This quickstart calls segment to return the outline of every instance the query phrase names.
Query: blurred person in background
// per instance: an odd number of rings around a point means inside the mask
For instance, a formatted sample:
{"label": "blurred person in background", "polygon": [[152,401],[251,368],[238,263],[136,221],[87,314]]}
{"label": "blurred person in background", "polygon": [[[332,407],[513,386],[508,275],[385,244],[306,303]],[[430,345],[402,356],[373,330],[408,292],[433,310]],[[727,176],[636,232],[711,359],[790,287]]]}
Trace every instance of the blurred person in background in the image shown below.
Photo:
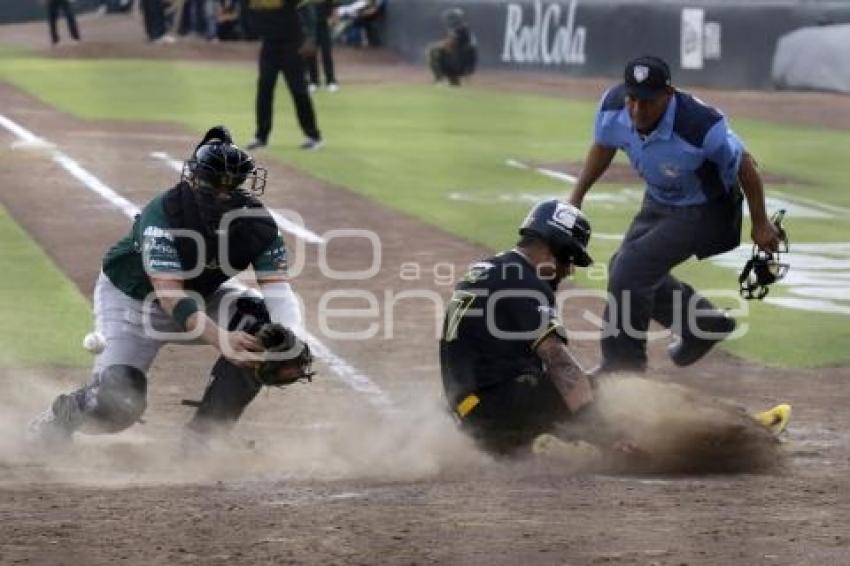
{"label": "blurred person in background", "polygon": [[208,41],[214,41],[218,39],[218,14],[221,8],[220,4],[220,0],[191,0],[189,6],[191,30],[199,34]]}
{"label": "blurred person in background", "polygon": [[223,41],[232,41],[239,40],[244,38],[244,31],[242,25],[242,16],[241,3],[237,0],[222,0],[220,9],[217,16],[217,28],[218,38]]}
{"label": "blurred person in background", "polygon": [[47,0],[47,13],[49,29],[52,45],[57,45],[60,40],[57,22],[60,10],[64,12],[70,36],[76,42],[80,41],[80,36],[74,12],[69,0]]}
{"label": "blurred person in background", "polygon": [[173,42],[173,38],[166,34],[167,28],[165,5],[163,0],[141,0],[141,5],[144,16],[144,23],[145,31],[149,41],[165,43]]}
{"label": "blurred person in background", "polygon": [[309,78],[309,86],[311,91],[315,91],[319,85],[319,55],[321,55],[322,66],[324,71],[326,88],[330,92],[336,92],[339,88],[335,77],[332,50],[332,42],[329,19],[333,16],[333,0],[315,0],[316,12],[315,32],[317,53],[308,59],[307,63]]}
{"label": "blurred person in background", "polygon": [[445,38],[430,46],[428,55],[429,65],[436,83],[447,80],[449,85],[460,86],[461,79],[470,76],[474,73],[477,63],[477,46],[475,38],[465,20],[464,12],[458,8],[453,8],[444,12],[443,19],[447,28],[447,34]]}
{"label": "blurred person in background", "polygon": [[344,42],[350,45],[358,47],[365,46],[379,46],[381,42],[379,30],[379,25],[386,7],[386,0],[355,0],[338,7],[336,13],[338,20],[334,30],[334,36],[343,38]]}
{"label": "blurred person in background", "polygon": [[262,39],[259,57],[259,70],[256,100],[256,124],[255,137],[245,146],[249,151],[266,146],[272,128],[274,95],[279,73],[283,75],[295,106],[297,118],[305,139],[299,147],[305,150],[315,150],[322,146],[322,141],[306,79],[305,59],[315,55],[315,5],[309,2],[303,3],[298,0],[248,0],[248,7],[253,28]]}

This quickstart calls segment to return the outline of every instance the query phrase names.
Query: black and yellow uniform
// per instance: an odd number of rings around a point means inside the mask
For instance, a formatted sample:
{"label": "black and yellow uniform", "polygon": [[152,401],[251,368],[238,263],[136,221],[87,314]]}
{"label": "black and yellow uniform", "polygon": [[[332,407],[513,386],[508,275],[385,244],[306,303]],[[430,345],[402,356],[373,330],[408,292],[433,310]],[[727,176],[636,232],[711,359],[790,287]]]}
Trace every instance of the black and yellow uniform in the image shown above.
{"label": "black and yellow uniform", "polygon": [[545,337],[555,335],[566,342],[566,335],[558,318],[552,286],[540,278],[528,260],[519,251],[510,251],[475,264],[457,286],[447,309],[440,346],[441,368],[445,394],[451,409],[459,417],[463,427],[489,450],[506,453],[530,443],[535,436],[551,429],[555,423],[568,417],[569,411],[562,397],[545,372],[542,362],[535,350]]}
{"label": "black and yellow uniform", "polygon": [[249,16],[252,20],[251,28],[257,32],[262,40],[259,58],[259,70],[256,101],[256,123],[255,139],[261,146],[266,144],[272,128],[274,92],[279,72],[283,75],[294,103],[299,124],[305,137],[319,142],[321,135],[317,126],[316,119],[305,76],[305,62],[300,51],[305,42],[315,42],[315,8],[311,3],[298,0],[248,0]]}

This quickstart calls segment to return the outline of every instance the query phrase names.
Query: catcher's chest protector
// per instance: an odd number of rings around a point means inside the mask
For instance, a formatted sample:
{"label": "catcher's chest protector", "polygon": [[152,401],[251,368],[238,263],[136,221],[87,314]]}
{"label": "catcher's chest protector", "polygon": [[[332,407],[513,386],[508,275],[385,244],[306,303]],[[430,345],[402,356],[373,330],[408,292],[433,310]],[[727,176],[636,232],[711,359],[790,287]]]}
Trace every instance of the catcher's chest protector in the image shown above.
{"label": "catcher's chest protector", "polygon": [[[220,256],[218,236],[209,234],[199,214],[193,191],[187,183],[180,183],[167,193],[164,200],[164,210],[169,226],[176,229],[192,231],[203,238],[206,254],[202,260],[205,266],[204,271],[197,277],[186,281],[184,285],[187,289],[196,291],[205,297],[231,277],[223,272],[222,265],[227,265],[238,272],[246,270],[259,255],[270,247],[278,233],[277,225],[259,201],[253,198],[245,209],[249,214],[228,224],[228,256],[226,264]],[[178,237],[175,241],[184,271],[188,271],[195,267],[199,261],[197,243],[190,237]]]}

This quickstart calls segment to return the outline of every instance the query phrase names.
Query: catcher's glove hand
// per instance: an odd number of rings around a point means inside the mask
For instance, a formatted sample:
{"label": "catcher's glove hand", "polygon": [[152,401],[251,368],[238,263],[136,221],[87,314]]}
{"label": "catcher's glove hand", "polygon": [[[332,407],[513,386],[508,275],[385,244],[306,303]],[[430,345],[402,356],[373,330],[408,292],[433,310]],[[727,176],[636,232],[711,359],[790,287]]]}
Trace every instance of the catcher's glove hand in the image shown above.
{"label": "catcher's glove hand", "polygon": [[291,330],[277,323],[267,323],[262,326],[255,336],[264,350],[262,354],[263,359],[258,366],[255,373],[256,377],[261,384],[268,386],[282,387],[303,380],[311,381],[314,374],[311,366],[313,359],[308,345],[297,337]]}

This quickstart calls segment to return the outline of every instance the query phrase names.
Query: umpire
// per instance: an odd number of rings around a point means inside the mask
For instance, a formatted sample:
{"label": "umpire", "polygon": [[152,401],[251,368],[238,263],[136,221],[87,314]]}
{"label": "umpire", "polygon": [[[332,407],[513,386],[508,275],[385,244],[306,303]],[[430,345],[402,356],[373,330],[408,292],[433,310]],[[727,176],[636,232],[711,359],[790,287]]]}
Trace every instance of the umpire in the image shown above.
{"label": "umpire", "polygon": [[762,182],[755,162],[720,112],[687,93],[672,87],[669,66],[659,57],[643,56],[630,61],[625,68],[624,82],[608,90],[603,96],[596,118],[594,140],[569,202],[580,208],[587,192],[608,168],[618,148],[627,154],[634,169],[647,184],[643,204],[609,265],[608,300],[604,315],[607,325],[603,338],[600,371],[643,370],[646,366],[646,333],[651,319],[671,329],[677,337],[668,350],[674,363],[682,367],[694,363],[735,329],[735,321],[719,310],[690,286],[670,274],[671,270],[692,256],[702,259],[733,249],[740,243],[743,190],[752,219],[752,240],[762,249],[772,251],[778,246],[778,233],[767,217]]}
{"label": "umpire", "polygon": [[318,149],[321,145],[321,137],[305,77],[305,59],[315,55],[315,40],[316,20],[314,3],[297,0],[248,0],[249,16],[252,20],[252,29],[256,30],[262,39],[259,57],[259,71],[256,100],[256,129],[254,139],[246,145],[246,149],[253,150],[267,145],[272,126],[274,93],[279,73],[282,73],[295,106],[298,121],[305,138],[299,148],[307,150]]}
{"label": "umpire", "polygon": [[537,436],[554,430],[556,425],[589,406],[594,399],[590,382],[568,350],[566,333],[558,318],[554,292],[560,282],[572,272],[574,266],[588,266],[592,261],[586,250],[591,230],[589,223],[580,210],[571,205],[552,199],[536,204],[520,228],[520,239],[514,249],[474,264],[457,287],[447,307],[440,346],[441,371],[446,399],[462,426],[484,449],[496,454],[515,454],[530,447]]}

